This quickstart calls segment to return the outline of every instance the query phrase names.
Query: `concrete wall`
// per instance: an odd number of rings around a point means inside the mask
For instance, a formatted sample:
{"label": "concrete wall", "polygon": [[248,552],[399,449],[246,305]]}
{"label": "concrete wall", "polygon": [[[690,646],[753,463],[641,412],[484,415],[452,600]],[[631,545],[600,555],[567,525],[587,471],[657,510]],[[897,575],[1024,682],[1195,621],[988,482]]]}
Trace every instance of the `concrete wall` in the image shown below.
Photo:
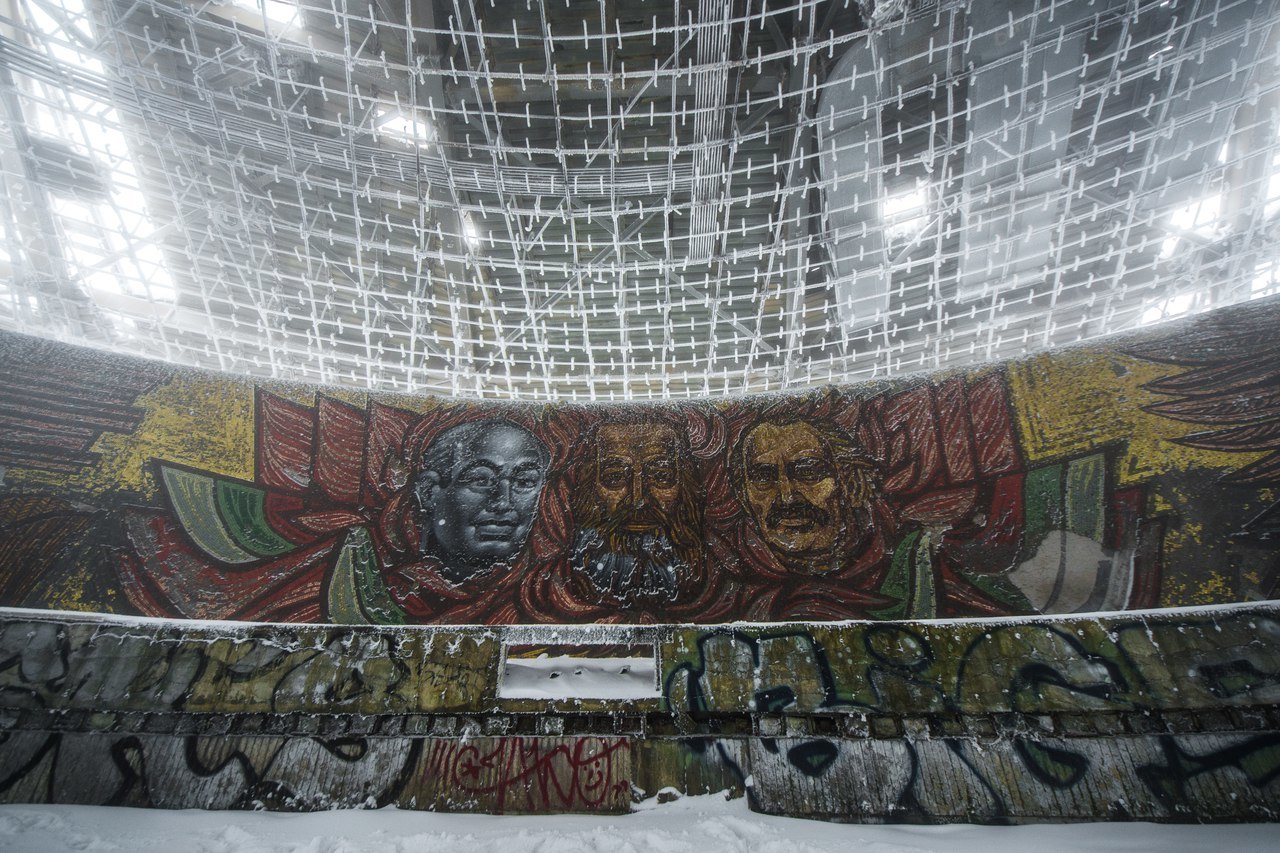
{"label": "concrete wall", "polygon": [[271,384],[177,370],[10,335],[0,338],[0,605],[196,619],[383,624],[645,623],[917,618],[1085,612],[1272,598],[1280,571],[1276,556],[1280,358],[1273,343],[1280,307],[1274,300],[1213,314],[1171,330],[974,370],[789,395],[660,405],[467,403]]}
{"label": "concrete wall", "polygon": [[[166,807],[303,809],[369,805],[498,812],[626,811],[635,797],[723,790],[747,793],[754,808],[775,813],[862,821],[1199,820],[1275,820],[1280,800],[1280,606],[1269,603],[1105,616],[949,622],[566,628],[239,626],[4,611],[0,624],[0,801],[102,803]],[[594,698],[611,692],[602,680],[577,691],[565,682],[625,649],[633,667],[648,661],[649,692],[630,698]],[[541,669],[546,688],[538,698],[507,696],[530,643],[556,647],[568,665]]]}

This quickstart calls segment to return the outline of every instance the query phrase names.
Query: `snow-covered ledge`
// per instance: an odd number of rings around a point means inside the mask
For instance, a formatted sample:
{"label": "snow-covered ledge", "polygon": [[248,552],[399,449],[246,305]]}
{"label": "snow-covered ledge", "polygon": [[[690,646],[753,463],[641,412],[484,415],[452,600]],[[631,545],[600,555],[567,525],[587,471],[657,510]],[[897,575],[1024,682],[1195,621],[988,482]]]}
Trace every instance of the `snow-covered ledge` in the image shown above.
{"label": "snow-covered ledge", "polygon": [[396,803],[404,807],[501,812],[627,810],[635,795],[728,789],[746,793],[757,810],[846,820],[1023,821],[1054,819],[1255,820],[1275,817],[1280,799],[1280,604],[1266,603],[1065,617],[704,626],[378,627],[189,622],[8,609],[0,612],[0,801],[106,803],[172,807],[301,809]]}

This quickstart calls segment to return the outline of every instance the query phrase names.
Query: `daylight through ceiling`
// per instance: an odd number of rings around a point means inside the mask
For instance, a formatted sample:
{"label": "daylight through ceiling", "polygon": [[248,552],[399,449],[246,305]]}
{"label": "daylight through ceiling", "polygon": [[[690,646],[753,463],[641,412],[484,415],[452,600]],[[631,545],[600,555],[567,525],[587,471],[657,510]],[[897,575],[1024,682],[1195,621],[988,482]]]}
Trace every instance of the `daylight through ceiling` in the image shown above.
{"label": "daylight through ceiling", "polygon": [[174,362],[256,375],[404,392],[562,400],[658,399],[791,389],[985,361],[1078,341],[1276,292],[1280,238],[1279,0],[1069,0],[875,3],[846,0],[371,0],[225,0],[0,0],[0,327]]}

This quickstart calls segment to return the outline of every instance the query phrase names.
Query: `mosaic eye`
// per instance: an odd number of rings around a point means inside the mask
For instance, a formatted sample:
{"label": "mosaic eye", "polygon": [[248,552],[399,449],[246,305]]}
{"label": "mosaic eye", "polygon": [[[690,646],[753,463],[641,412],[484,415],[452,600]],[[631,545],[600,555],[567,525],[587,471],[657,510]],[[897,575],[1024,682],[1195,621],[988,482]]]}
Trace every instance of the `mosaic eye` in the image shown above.
{"label": "mosaic eye", "polygon": [[817,482],[821,480],[831,478],[833,474],[831,468],[825,461],[815,458],[803,458],[788,464],[788,473],[794,479],[804,482]]}
{"label": "mosaic eye", "polygon": [[631,477],[631,470],[628,466],[613,466],[602,469],[599,476],[599,482],[601,486],[610,489],[616,489],[626,487]]}
{"label": "mosaic eye", "polygon": [[499,479],[495,472],[485,468],[474,468],[462,474],[457,481],[465,487],[481,490],[492,489],[497,483]]}
{"label": "mosaic eye", "polygon": [[521,491],[532,491],[537,489],[541,485],[542,479],[542,475],[541,471],[535,468],[521,470],[514,473],[511,478],[511,482],[512,488]]}
{"label": "mosaic eye", "polygon": [[648,464],[645,469],[646,478],[655,485],[663,487],[674,486],[678,480],[674,464],[669,460]]}

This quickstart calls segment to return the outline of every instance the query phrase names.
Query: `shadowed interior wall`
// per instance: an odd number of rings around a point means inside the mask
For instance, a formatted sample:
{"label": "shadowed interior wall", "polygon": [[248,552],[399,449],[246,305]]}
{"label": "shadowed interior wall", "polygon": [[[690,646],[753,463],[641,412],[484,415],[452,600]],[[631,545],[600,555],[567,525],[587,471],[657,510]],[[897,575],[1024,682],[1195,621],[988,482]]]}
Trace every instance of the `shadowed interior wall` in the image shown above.
{"label": "shadowed interior wall", "polygon": [[1159,332],[977,369],[784,396],[747,397],[665,405],[547,403],[531,405],[394,397],[242,380],[175,369],[11,335],[0,338],[0,460],[6,468],[0,495],[0,604],[193,619],[370,624],[642,623],[920,618],[1104,611],[1268,599],[1276,592],[1276,482],[1280,475],[1280,351],[1275,340],[1280,305],[1273,300],[1206,316]]}

